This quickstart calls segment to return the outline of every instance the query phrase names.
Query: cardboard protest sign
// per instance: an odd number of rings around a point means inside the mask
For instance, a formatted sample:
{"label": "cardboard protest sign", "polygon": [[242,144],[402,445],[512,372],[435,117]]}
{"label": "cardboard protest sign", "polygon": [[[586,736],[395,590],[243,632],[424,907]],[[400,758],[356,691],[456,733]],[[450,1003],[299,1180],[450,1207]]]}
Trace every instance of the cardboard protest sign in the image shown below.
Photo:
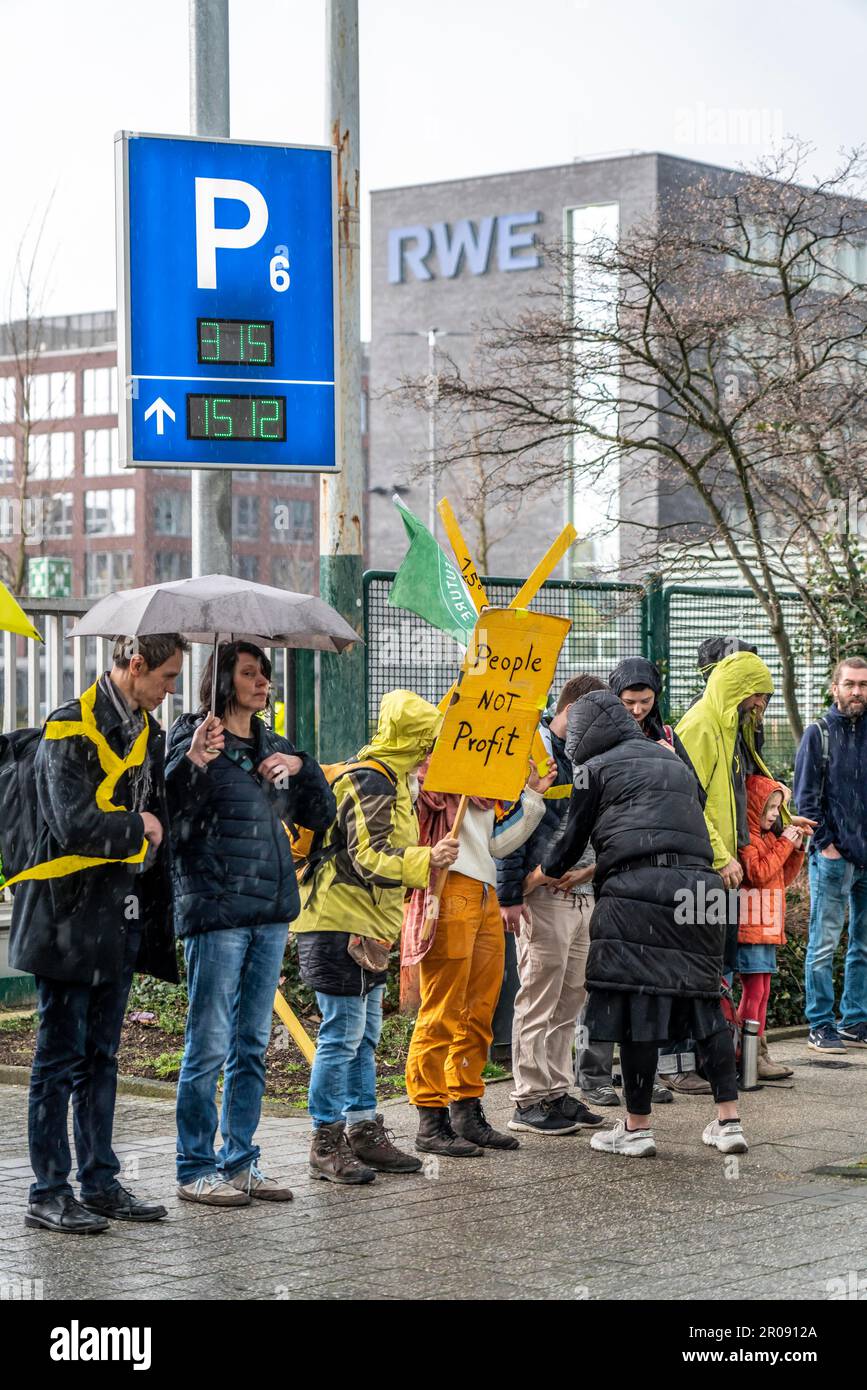
{"label": "cardboard protest sign", "polygon": [[462,667],[462,673],[431,758],[424,785],[428,790],[512,801],[518,798],[526,780],[530,755],[541,712],[545,707],[563,642],[571,626],[570,620],[517,608],[487,608],[478,617]]}

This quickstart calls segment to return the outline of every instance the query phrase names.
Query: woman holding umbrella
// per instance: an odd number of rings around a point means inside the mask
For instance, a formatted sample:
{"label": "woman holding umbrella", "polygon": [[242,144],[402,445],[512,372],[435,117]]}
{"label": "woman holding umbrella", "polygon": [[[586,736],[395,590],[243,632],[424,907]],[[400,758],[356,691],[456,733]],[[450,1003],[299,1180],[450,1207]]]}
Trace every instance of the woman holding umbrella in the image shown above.
{"label": "woman holding umbrella", "polygon": [[[259,717],[269,704],[271,666],[264,652],[250,641],[224,643],[205,669],[200,691],[200,713],[179,718],[169,736],[166,779],[171,817],[177,933],[184,940],[190,1006],[177,1097],[179,1197],[218,1206],[246,1205],[253,1198],[285,1202],[293,1195],[285,1185],[262,1171],[253,1137],[258,1126],[265,1085],[265,1055],[271,1032],[271,1016],[290,924],[301,908],[287,824],[296,821],[313,830],[325,830],[335,816],[335,799],[318,764],[269,729]],[[217,1117],[214,1094],[221,1069],[224,1073],[220,1152],[214,1152]]]}

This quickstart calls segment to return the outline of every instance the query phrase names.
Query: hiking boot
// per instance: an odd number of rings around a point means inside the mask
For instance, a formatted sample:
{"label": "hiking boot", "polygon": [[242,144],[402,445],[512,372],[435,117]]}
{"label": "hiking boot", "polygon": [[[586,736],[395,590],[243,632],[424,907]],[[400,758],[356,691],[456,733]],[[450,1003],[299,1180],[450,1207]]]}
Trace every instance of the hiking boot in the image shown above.
{"label": "hiking boot", "polygon": [[671,1091],[690,1096],[702,1096],[712,1094],[712,1089],[709,1083],[699,1076],[697,1072],[691,1072],[660,1075],[660,1083]]}
{"label": "hiking boot", "polygon": [[286,1184],[271,1176],[264,1174],[255,1163],[251,1163],[249,1167],[238,1171],[228,1181],[231,1186],[253,1198],[259,1200],[287,1202],[293,1200],[293,1193]]}
{"label": "hiking boot", "polygon": [[514,1150],[520,1147],[519,1142],[511,1136],[495,1130],[488,1122],[479,1098],[471,1098],[451,1103],[449,1109],[450,1120],[457,1135],[480,1147],[507,1150]]}
{"label": "hiking boot", "polygon": [[592,1105],[605,1107],[610,1106],[619,1106],[621,1101],[612,1085],[604,1084],[594,1088],[581,1090],[583,1095]]}
{"label": "hiking boot", "polygon": [[656,1147],[652,1129],[642,1129],[633,1131],[627,1130],[623,1121],[618,1121],[612,1130],[596,1133],[591,1137],[590,1146],[594,1150],[632,1157],[651,1157],[656,1155]]}
{"label": "hiking boot", "polygon": [[341,1120],[320,1126],[313,1133],[309,1158],[309,1176],[339,1184],[352,1185],[366,1184],[375,1180],[375,1171],[360,1162],[348,1144],[345,1132],[345,1122]]}
{"label": "hiking boot", "polygon": [[834,1026],[830,1024],[823,1024],[817,1028],[809,1030],[807,1048],[818,1052],[834,1054],[845,1054],[846,1044]]}
{"label": "hiking boot", "polygon": [[567,1120],[576,1121],[583,1127],[592,1128],[604,1123],[604,1117],[595,1114],[581,1101],[567,1092],[558,1097],[555,1103]]}
{"label": "hiking boot", "polygon": [[766,1037],[762,1034],[759,1039],[759,1044],[757,1070],[757,1080],[779,1080],[790,1077],[794,1074],[793,1069],[774,1061],[769,1054]]}
{"label": "hiking boot", "polygon": [[749,1150],[740,1121],[721,1122],[714,1120],[703,1131],[702,1140],[705,1145],[716,1147],[721,1153],[745,1153]]}
{"label": "hiking boot", "polygon": [[347,1132],[347,1141],[355,1158],[375,1171],[395,1173],[412,1173],[422,1169],[422,1161],[398,1149],[393,1142],[394,1134],[385,1128],[383,1115],[377,1114],[374,1119],[360,1122],[350,1126]]}
{"label": "hiking boot", "polygon": [[421,1152],[438,1154],[458,1158],[484,1155],[484,1148],[455,1133],[450,1121],[449,1111],[447,1107],[424,1107],[418,1106],[419,1127],[415,1142],[416,1149]]}
{"label": "hiking boot", "polygon": [[23,1221],[27,1227],[72,1234],[95,1234],[109,1230],[110,1223],[106,1217],[90,1212],[69,1193],[47,1197],[40,1201],[30,1201]]}
{"label": "hiking boot", "polygon": [[541,1101],[524,1105],[518,1104],[508,1124],[508,1129],[550,1135],[567,1135],[577,1133],[582,1127],[582,1122],[578,1119],[569,1119],[561,1110],[557,1100],[546,1098]]}
{"label": "hiking boot", "polygon": [[867,1022],[860,1022],[852,1025],[841,1025],[838,1031],[838,1035],[845,1044],[849,1046],[860,1046],[867,1047]]}
{"label": "hiking boot", "polygon": [[241,1207],[249,1205],[251,1200],[249,1194],[228,1183],[215,1172],[203,1176],[185,1184],[177,1184],[177,1197],[188,1201],[222,1207]]}

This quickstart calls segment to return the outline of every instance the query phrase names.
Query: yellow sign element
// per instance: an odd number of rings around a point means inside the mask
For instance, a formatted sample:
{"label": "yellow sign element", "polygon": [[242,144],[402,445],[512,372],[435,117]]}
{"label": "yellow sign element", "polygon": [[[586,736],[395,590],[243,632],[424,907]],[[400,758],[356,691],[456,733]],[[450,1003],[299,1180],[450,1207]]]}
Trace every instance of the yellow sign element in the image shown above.
{"label": "yellow sign element", "polygon": [[[127,757],[121,759],[110,746],[96,723],[94,710],[97,688],[95,683],[79,697],[81,719],[77,721],[53,720],[46,721],[43,737],[48,741],[80,736],[87,738],[95,745],[100,765],[105,777],[95,790],[95,800],[100,811],[107,813],[127,810],[124,806],[115,804],[112,799],[120,778],[132,768],[141,766],[146,755],[150,723],[147,718]],[[62,877],[93,867],[119,863],[135,865],[144,862],[148,849],[148,840],[144,839],[141,848],[133,855],[122,859],[74,855],[65,855],[33,866],[5,882],[0,878],[3,887],[12,887],[25,880],[44,880]]]}
{"label": "yellow sign element", "polygon": [[488,599],[482,582],[478,574],[469,549],[449,501],[445,498],[440,500],[437,507],[447,537],[451,545],[462,578],[478,613],[488,605]]}
{"label": "yellow sign element", "polygon": [[425,778],[426,790],[512,801],[518,800],[526,780],[529,760],[541,712],[545,707],[562,645],[571,626],[569,619],[512,608],[487,608],[477,619],[456,689],[457,698],[448,708]]}
{"label": "yellow sign element", "polygon": [[31,640],[42,641],[41,635],[32,624],[6,586],[0,583],[0,630],[23,636]]}
{"label": "yellow sign element", "polygon": [[306,1032],[301,1023],[281,992],[277,990],[274,1001],[274,1010],[281,1019],[291,1036],[309,1064],[313,1063],[316,1050],[315,1044]]}

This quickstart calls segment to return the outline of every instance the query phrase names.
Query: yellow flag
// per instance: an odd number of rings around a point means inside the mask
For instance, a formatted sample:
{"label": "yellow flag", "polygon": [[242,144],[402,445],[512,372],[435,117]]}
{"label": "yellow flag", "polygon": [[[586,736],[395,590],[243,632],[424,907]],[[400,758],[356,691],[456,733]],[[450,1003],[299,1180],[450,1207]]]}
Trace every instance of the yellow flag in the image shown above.
{"label": "yellow flag", "polygon": [[33,640],[41,641],[42,637],[29,620],[15,599],[4,585],[0,582],[0,631],[6,631],[20,635]]}

